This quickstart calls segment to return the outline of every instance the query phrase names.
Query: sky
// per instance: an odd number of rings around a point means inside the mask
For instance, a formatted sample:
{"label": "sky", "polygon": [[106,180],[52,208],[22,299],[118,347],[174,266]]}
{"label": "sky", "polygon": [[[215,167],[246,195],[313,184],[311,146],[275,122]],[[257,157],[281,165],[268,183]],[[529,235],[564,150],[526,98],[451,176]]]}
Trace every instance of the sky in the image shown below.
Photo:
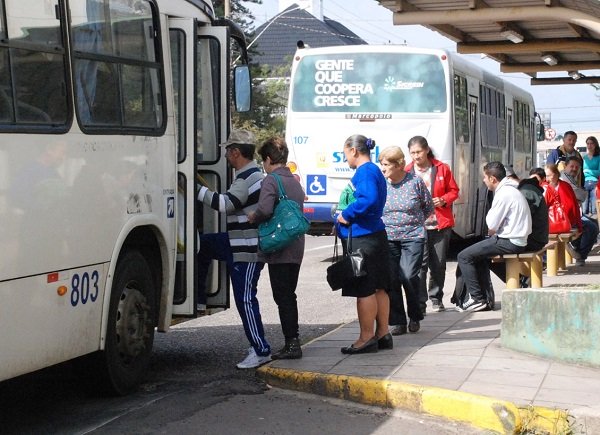
{"label": "sky", "polygon": [[[551,126],[559,134],[569,130],[579,132],[600,132],[600,92],[588,84],[562,85],[530,85],[530,77],[521,73],[509,74],[500,73],[499,63],[493,60],[483,58],[479,55],[463,55],[466,59],[528,91],[533,95],[537,112],[551,114]],[[344,25],[370,44],[405,44],[412,47],[435,48],[445,49],[456,53],[456,43],[422,26],[394,26],[392,20],[392,12],[381,6],[374,0],[323,0],[323,15]],[[279,13],[279,0],[263,0],[261,5],[245,3],[255,16],[255,28]]]}

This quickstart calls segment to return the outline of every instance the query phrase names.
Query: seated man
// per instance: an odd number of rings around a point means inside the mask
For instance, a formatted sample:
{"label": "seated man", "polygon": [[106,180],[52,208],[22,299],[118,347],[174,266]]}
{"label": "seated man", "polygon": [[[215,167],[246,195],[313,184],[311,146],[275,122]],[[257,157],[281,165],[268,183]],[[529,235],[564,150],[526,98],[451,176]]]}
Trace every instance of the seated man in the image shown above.
{"label": "seated man", "polygon": [[[520,180],[510,167],[506,167],[508,182],[510,184],[510,179],[514,180],[512,184],[515,185],[525,198],[529,206],[532,220],[532,230],[527,239],[527,244],[524,252],[536,252],[542,249],[548,242],[549,227],[548,216],[548,208],[544,196],[544,191],[540,184],[545,178],[545,171],[541,168],[533,168],[529,173],[530,177]],[[492,263],[490,268],[502,281],[506,282],[506,268],[504,263]],[[521,287],[529,287],[529,270],[523,266],[521,273]]]}
{"label": "seated man", "polygon": [[467,300],[459,307],[466,311],[481,311],[486,309],[488,305],[487,294],[491,293],[487,287],[491,285],[489,263],[489,258],[499,255],[525,252],[528,237],[532,230],[532,223],[530,210],[526,199],[517,188],[506,176],[505,167],[499,162],[489,162],[483,168],[484,175],[483,180],[490,191],[495,192],[491,207],[486,217],[489,237],[462,250],[458,255],[458,266],[463,277],[469,295]]}
{"label": "seated man", "polygon": [[[586,215],[582,215],[581,219],[583,226],[583,230],[580,236],[571,242],[567,243],[566,247],[570,254],[576,261],[576,266],[584,266],[588,255],[596,241],[599,231],[598,225],[596,221],[591,219]],[[561,179],[569,183],[574,191],[580,206],[584,202],[587,197],[587,191],[576,181],[581,171],[581,163],[579,159],[575,157],[568,157],[565,162],[565,167],[561,175]]]}

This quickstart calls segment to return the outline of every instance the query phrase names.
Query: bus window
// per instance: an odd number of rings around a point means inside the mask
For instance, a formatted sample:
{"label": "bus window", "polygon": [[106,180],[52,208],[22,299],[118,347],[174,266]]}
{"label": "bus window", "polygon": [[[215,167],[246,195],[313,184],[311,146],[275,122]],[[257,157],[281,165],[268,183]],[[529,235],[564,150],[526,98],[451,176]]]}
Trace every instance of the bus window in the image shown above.
{"label": "bus window", "polygon": [[119,129],[119,133],[127,133],[128,128],[133,135],[140,129],[150,130],[144,134],[160,135],[164,122],[163,109],[162,74],[157,54],[159,44],[156,37],[158,24],[153,15],[153,11],[148,0],[137,1],[133,7],[122,1],[118,2],[104,0],[92,3],[78,0],[72,2],[73,15],[74,67],[77,115],[83,127],[89,129],[105,128]]}
{"label": "bus window", "polygon": [[467,83],[466,78],[455,74],[454,79],[454,93],[455,115],[456,120],[455,127],[456,143],[469,143],[469,125],[468,118],[467,95]]}
{"label": "bus window", "polygon": [[9,51],[0,47],[0,123],[11,122],[14,118],[14,110],[12,98],[11,83],[9,71]]}
{"label": "bus window", "polygon": [[339,111],[372,113],[383,112],[439,113],[447,111],[446,84],[443,66],[439,57],[435,55],[406,53],[380,53],[376,56],[366,53],[355,53],[351,57],[345,54],[332,53],[327,55],[307,55],[302,58],[295,72],[293,85],[295,89],[292,102],[292,110],[296,112],[335,112]]}
{"label": "bus window", "polygon": [[[38,46],[62,46],[62,34],[59,20],[55,13],[55,7],[58,3],[58,0],[50,1],[45,1],[49,4],[45,7],[35,8],[35,12],[31,11],[31,2],[26,2],[19,0],[6,0],[0,3],[0,11],[6,12],[7,27],[4,33],[11,40]],[[30,19],[32,12],[35,13],[35,20]],[[3,11],[2,3],[7,4]]]}
{"label": "bus window", "polygon": [[54,7],[38,8],[35,21],[28,18],[27,3],[11,1],[6,3],[5,8],[0,1],[0,35],[5,43],[0,49],[0,126],[15,128],[26,128],[33,125],[53,128],[59,125],[65,125],[69,117],[64,44],[60,22],[54,12]]}
{"label": "bus window", "polygon": [[173,88],[175,120],[178,142],[178,163],[184,162],[186,155],[185,114],[185,103],[186,99],[185,84],[185,35],[183,31],[179,30],[170,30],[171,57],[172,65]]}
{"label": "bus window", "polygon": [[[2,39],[6,39],[7,35],[6,34],[6,29],[4,25],[4,19],[0,19],[0,38]],[[4,17],[4,6],[2,1],[0,1],[0,17]]]}
{"label": "bus window", "polygon": [[221,83],[219,79],[220,66],[219,57],[219,40],[203,37],[198,39],[197,49],[196,96],[196,129],[197,151],[199,160],[205,162],[216,161],[219,156],[219,150],[217,133],[219,124],[220,102],[215,96],[220,94],[219,89]]}

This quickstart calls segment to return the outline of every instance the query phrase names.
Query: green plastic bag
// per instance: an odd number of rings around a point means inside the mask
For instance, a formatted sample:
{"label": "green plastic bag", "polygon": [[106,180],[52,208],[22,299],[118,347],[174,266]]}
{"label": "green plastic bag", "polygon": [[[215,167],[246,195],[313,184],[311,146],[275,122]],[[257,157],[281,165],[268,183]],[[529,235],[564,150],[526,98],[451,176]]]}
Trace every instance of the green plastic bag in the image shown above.
{"label": "green plastic bag", "polygon": [[344,210],[352,203],[356,200],[355,195],[354,197],[355,188],[350,181],[347,186],[342,190],[336,211],[340,212]]}

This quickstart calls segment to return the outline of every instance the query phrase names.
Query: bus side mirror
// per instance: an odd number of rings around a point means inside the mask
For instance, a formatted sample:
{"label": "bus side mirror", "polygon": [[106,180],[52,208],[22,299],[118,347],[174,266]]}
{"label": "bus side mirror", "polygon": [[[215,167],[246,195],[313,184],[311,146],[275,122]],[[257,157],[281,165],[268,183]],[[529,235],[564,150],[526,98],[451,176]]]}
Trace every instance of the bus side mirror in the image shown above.
{"label": "bus side mirror", "polygon": [[250,71],[248,65],[239,65],[234,68],[234,95],[236,111],[239,112],[248,112],[251,107],[251,86]]}
{"label": "bus side mirror", "polygon": [[537,141],[544,141],[545,139],[545,128],[544,124],[541,123],[537,125]]}

